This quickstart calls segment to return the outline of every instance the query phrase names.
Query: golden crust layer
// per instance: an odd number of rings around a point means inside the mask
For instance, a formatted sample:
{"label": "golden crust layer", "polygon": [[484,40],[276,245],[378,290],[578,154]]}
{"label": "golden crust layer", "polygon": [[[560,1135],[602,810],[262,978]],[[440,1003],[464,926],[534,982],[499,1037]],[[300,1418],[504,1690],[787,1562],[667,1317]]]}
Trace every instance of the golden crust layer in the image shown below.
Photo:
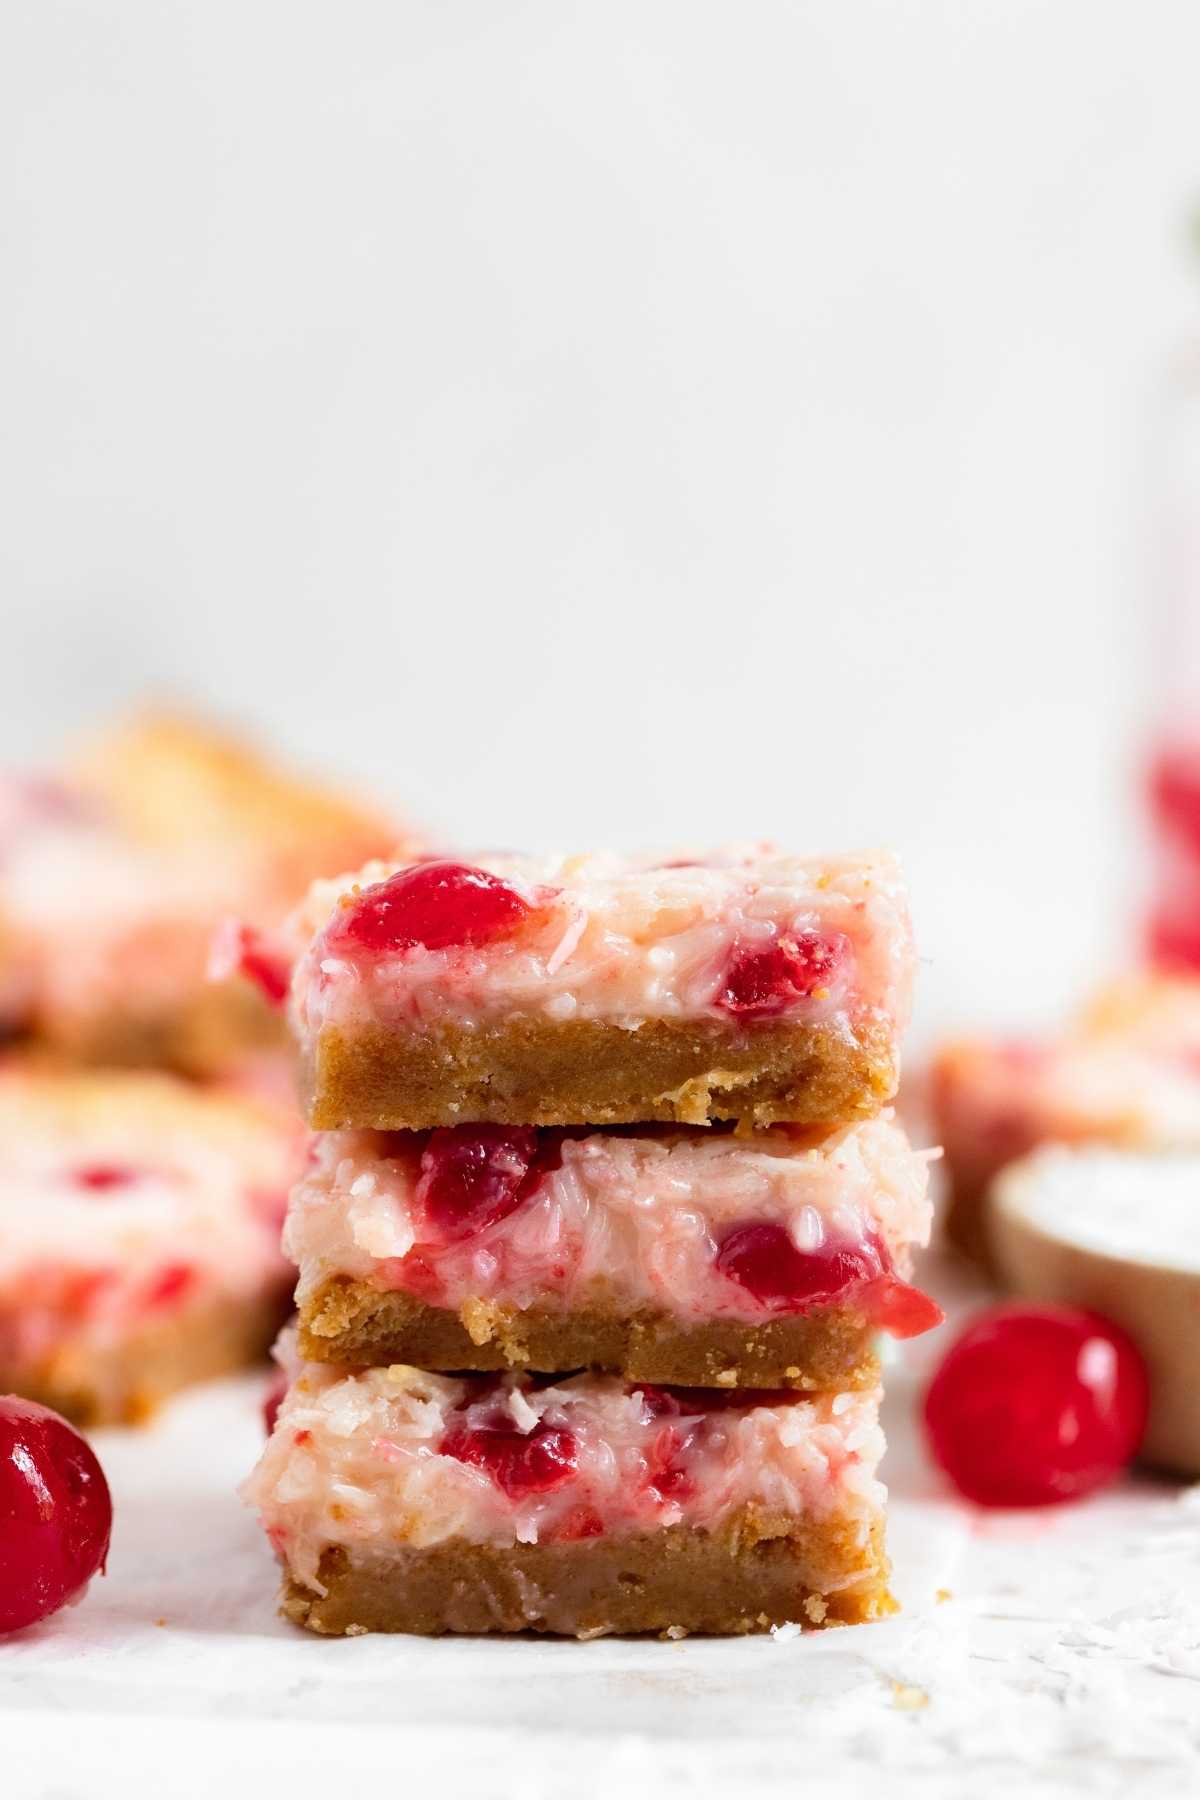
{"label": "golden crust layer", "polygon": [[359,1367],[404,1363],[434,1371],[495,1370],[518,1367],[554,1373],[593,1367],[620,1372],[627,1380],[682,1386],[793,1388],[804,1391],[844,1391],[874,1387],[880,1376],[869,1323],[864,1315],[842,1307],[753,1325],[722,1319],[690,1327],[658,1311],[627,1315],[599,1305],[567,1311],[539,1305],[523,1311],[476,1301],[456,1311],[431,1306],[408,1294],[337,1276],[324,1284],[300,1308],[300,1352],[307,1360]]}
{"label": "golden crust layer", "polygon": [[894,1096],[897,1078],[894,1032],[882,1022],[867,1022],[851,1034],[842,1024],[804,1025],[773,1022],[747,1027],[717,1021],[646,1020],[633,1031],[605,1021],[575,1020],[559,1023],[526,1019],[470,1029],[448,1022],[409,1032],[371,1024],[351,1035],[331,1026],[320,1031],[304,1079],[308,1121],[315,1128],[423,1129],[471,1121],[548,1126],[663,1121],[697,1125],[728,1118],[759,1126],[781,1122],[831,1126],[874,1115]]}
{"label": "golden crust layer", "polygon": [[405,1547],[355,1558],[338,1548],[325,1553],[318,1572],[324,1595],[285,1578],[280,1610],[296,1623],[325,1635],[357,1635],[374,1630],[428,1635],[528,1631],[578,1637],[648,1633],[742,1635],[792,1621],[808,1627],[873,1621],[896,1610],[887,1588],[889,1570],[880,1522],[863,1545],[847,1520],[821,1525],[745,1513],[724,1531],[708,1533],[682,1525],[617,1539],[595,1538],[575,1542],[497,1547],[454,1540],[425,1549]]}
{"label": "golden crust layer", "polygon": [[195,1383],[229,1374],[264,1358],[288,1313],[283,1295],[253,1298],[219,1297],[146,1326],[99,1353],[86,1343],[67,1341],[35,1367],[0,1364],[0,1392],[16,1392],[49,1406],[84,1428],[144,1423],[174,1392]]}

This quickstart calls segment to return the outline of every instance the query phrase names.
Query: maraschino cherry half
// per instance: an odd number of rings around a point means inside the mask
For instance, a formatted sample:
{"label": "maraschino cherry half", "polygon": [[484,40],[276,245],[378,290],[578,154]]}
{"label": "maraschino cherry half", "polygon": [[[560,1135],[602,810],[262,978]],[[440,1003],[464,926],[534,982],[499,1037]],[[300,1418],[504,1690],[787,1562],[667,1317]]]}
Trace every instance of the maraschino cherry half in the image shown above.
{"label": "maraschino cherry half", "polygon": [[513,934],[532,913],[531,905],[508,882],[484,869],[449,861],[433,861],[409,866],[347,898],[326,933],[326,947],[337,954],[391,955],[421,946],[428,950],[481,946]]}
{"label": "maraschino cherry half", "polygon": [[968,1499],[987,1507],[1032,1507],[1082,1497],[1115,1478],[1136,1454],[1146,1427],[1149,1381],[1139,1352],[1123,1331],[1098,1315],[1066,1307],[1012,1303],[992,1308],[976,1318],[951,1346],[927,1390],[924,1409],[925,1426],[934,1457]]}
{"label": "maraschino cherry half", "polygon": [[111,1535],[112,1505],[106,1478],[89,1444],[66,1420],[44,1406],[10,1395],[0,1397],[0,1635],[17,1631],[40,1621],[81,1597],[93,1575],[104,1570]]}

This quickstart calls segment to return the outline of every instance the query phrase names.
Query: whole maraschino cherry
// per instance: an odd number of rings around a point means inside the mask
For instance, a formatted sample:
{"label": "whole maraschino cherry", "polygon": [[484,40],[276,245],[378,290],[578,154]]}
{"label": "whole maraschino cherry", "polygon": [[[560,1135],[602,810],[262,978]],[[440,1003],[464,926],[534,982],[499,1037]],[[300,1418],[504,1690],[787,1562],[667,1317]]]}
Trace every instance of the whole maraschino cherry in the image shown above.
{"label": "whole maraschino cherry", "polygon": [[934,1456],[966,1498],[987,1507],[1030,1507],[1063,1502],[1086,1495],[1115,1478],[1136,1455],[1145,1431],[1149,1391],[1145,1367],[1137,1348],[1121,1329],[1096,1314],[1064,1306],[1011,1303],[994,1307],[977,1316],[951,1345],[927,1390],[924,1406],[925,1429]]}
{"label": "whole maraschino cherry", "polygon": [[34,1402],[11,1395],[0,1397],[0,1634],[15,1632],[40,1621],[82,1597],[93,1575],[104,1570],[111,1536],[112,1506],[108,1484],[96,1456],[82,1435],[56,1412]]}

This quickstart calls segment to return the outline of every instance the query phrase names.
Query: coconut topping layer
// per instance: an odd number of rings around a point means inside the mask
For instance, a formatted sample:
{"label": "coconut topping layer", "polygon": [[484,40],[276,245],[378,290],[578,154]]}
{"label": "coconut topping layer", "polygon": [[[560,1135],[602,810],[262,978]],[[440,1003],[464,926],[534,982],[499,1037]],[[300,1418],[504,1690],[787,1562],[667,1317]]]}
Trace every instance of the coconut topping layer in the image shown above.
{"label": "coconut topping layer", "polygon": [[928,1241],[931,1211],[927,1192],[930,1152],[915,1152],[889,1114],[842,1130],[814,1146],[783,1126],[745,1137],[722,1131],[644,1127],[592,1133],[474,1125],[427,1133],[331,1132],[315,1137],[310,1168],[291,1194],[284,1246],[300,1267],[299,1302],[336,1274],[408,1292],[426,1303],[458,1310],[478,1301],[522,1308],[551,1301],[661,1311],[689,1324],[720,1317],[748,1321],[848,1301],[900,1328],[901,1296],[914,1248]]}
{"label": "coconut topping layer", "polygon": [[749,1506],[811,1520],[836,1519],[857,1526],[864,1543],[887,1498],[875,1474],[883,1448],[877,1392],[798,1399],[789,1394],[629,1388],[615,1376],[581,1375],[540,1387],[519,1376],[452,1378],[398,1365],[347,1375],[333,1369],[303,1367],[283,1401],[271,1439],[244,1490],[293,1576],[320,1592],[320,1555],[333,1546],[368,1552],[398,1545],[429,1546],[451,1539],[498,1545],[576,1540],[683,1524],[710,1530]]}
{"label": "coconut topping layer", "polygon": [[9,1367],[37,1364],[67,1335],[105,1349],[139,1325],[214,1295],[254,1297],[285,1286],[287,1269],[277,1241],[285,1194],[303,1155],[297,1126],[288,1112],[189,1088],[169,1078],[126,1074],[45,1075],[9,1070],[0,1073],[0,1362]]}
{"label": "coconut topping layer", "polygon": [[825,859],[789,857],[761,847],[660,864],[600,855],[539,859],[488,855],[467,863],[371,864],[356,876],[316,884],[292,926],[299,961],[292,986],[295,1021],[302,1037],[370,1021],[410,1029],[435,1020],[485,1021],[527,1017],[556,1021],[601,1020],[635,1027],[642,1019],[725,1019],[741,1024],[790,1018],[807,1023],[878,1018],[902,1029],[908,1014],[913,954],[905,888],[896,860],[886,853]]}

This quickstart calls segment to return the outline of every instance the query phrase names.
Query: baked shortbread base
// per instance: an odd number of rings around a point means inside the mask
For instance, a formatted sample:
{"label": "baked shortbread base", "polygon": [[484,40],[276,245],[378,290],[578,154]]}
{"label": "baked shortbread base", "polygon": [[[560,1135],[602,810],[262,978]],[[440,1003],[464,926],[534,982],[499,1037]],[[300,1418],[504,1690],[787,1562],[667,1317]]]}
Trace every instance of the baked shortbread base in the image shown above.
{"label": "baked shortbread base", "polygon": [[830,1307],[808,1314],[750,1324],[733,1320],[713,1320],[691,1327],[664,1313],[647,1310],[631,1315],[595,1307],[569,1310],[539,1306],[524,1310],[479,1302],[456,1311],[427,1304],[406,1293],[336,1276],[321,1286],[300,1308],[300,1353],[307,1360],[360,1368],[401,1362],[434,1371],[529,1369],[540,1372],[565,1372],[590,1367],[616,1371],[630,1381],[686,1386],[785,1388],[810,1391],[873,1389],[878,1383],[879,1366],[872,1349],[873,1328],[865,1315],[848,1307]]}
{"label": "baked shortbread base", "polygon": [[735,1120],[758,1126],[783,1123],[831,1127],[874,1115],[894,1096],[898,1077],[894,1028],[886,1022],[811,1024],[764,1022],[748,1027],[720,1021],[643,1020],[634,1030],[603,1020],[548,1021],[524,1018],[500,1025],[433,1023],[419,1030],[365,1024],[351,1035],[330,1025],[318,1032],[302,1078],[308,1121],[313,1128],[427,1129],[470,1121],[541,1126],[662,1122],[703,1125],[715,1120]]}
{"label": "baked shortbread base", "polygon": [[234,1373],[265,1357],[288,1312],[286,1300],[281,1294],[253,1300],[226,1296],[212,1297],[139,1329],[100,1351],[92,1343],[61,1341],[52,1355],[34,1365],[0,1363],[0,1392],[15,1392],[48,1406],[85,1428],[144,1423],[173,1394],[194,1383]]}
{"label": "baked shortbread base", "polygon": [[749,1510],[718,1532],[678,1525],[611,1539],[501,1547],[453,1539],[425,1549],[401,1547],[374,1554],[331,1549],[322,1558],[318,1575],[323,1595],[285,1577],[280,1610],[296,1623],[325,1636],[401,1631],[426,1636],[524,1631],[576,1637],[645,1633],[742,1635],[793,1622],[808,1628],[873,1621],[894,1613],[881,1522],[875,1525],[865,1546],[851,1526],[835,1521],[818,1526]]}

